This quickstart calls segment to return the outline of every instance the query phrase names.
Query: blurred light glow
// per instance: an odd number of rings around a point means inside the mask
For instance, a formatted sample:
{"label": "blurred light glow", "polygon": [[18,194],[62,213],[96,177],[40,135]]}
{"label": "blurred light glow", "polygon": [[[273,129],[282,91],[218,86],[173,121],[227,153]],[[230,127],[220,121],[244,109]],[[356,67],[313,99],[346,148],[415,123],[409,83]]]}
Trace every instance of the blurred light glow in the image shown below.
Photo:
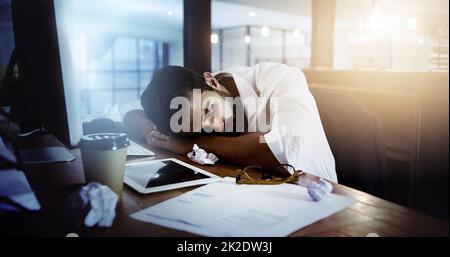
{"label": "blurred light glow", "polygon": [[419,38],[417,42],[419,45],[423,45],[425,43],[425,39],[421,37],[422,38]]}
{"label": "blurred light glow", "polygon": [[298,29],[294,29],[293,32],[293,37],[295,38],[299,38],[300,36],[300,30]]}
{"label": "blurred light glow", "polygon": [[269,37],[270,33],[270,31],[269,27],[265,26],[264,25],[261,29],[261,36],[264,37]]}
{"label": "blurred light glow", "polygon": [[391,16],[388,16],[385,20],[385,29],[389,31],[392,31],[396,29],[397,28],[396,21],[395,17]]}
{"label": "blurred light glow", "polygon": [[253,11],[251,11],[247,14],[251,17],[255,17],[256,15],[257,14]]}
{"label": "blurred light glow", "polygon": [[412,31],[416,30],[417,26],[417,19],[414,17],[409,17],[407,21],[407,26],[409,31],[410,30]]}
{"label": "blurred light glow", "polygon": [[364,28],[364,21],[363,17],[360,16],[358,19],[358,25],[359,31],[362,31]]}
{"label": "blurred light glow", "polygon": [[219,38],[218,34],[214,33],[210,35],[212,36],[211,37],[210,39],[212,44],[217,44],[219,40]]}
{"label": "blurred light glow", "polygon": [[249,35],[245,35],[244,38],[244,43],[246,44],[250,44],[251,42],[251,36]]}
{"label": "blurred light glow", "polygon": [[173,16],[174,12],[173,14],[173,11],[170,10],[167,12],[168,16]]}
{"label": "blurred light glow", "polygon": [[382,18],[380,14],[377,9],[373,9],[371,13],[370,14],[369,18],[370,26],[373,29],[379,29],[382,25]]}

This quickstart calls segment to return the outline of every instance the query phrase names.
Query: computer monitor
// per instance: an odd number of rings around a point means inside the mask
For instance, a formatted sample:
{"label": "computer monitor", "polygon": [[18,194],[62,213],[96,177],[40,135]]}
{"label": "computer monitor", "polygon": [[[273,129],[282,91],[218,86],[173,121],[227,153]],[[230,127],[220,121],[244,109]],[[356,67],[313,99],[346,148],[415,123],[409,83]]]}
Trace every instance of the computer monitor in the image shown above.
{"label": "computer monitor", "polygon": [[12,0],[12,8],[13,28],[19,68],[19,84],[23,87],[27,104],[29,116],[37,125],[42,126],[69,148],[77,145],[83,133],[81,120],[78,113],[75,88],[74,88],[70,63],[70,48],[66,45],[69,41],[64,37],[59,37],[64,25],[58,21],[55,12],[55,0]]}
{"label": "computer monitor", "polygon": [[[83,133],[123,131],[121,121],[130,103],[139,102],[140,96],[149,83],[155,70],[168,65],[183,65],[184,48],[183,31],[183,0],[158,0],[146,1],[138,0],[116,1],[92,0],[12,0],[13,24],[22,83],[28,94],[30,110],[33,118],[38,124],[43,126],[68,146],[76,146]],[[101,126],[95,122],[102,119],[113,121],[114,126],[105,131],[104,122]],[[166,10],[172,10],[174,15],[168,15]]]}

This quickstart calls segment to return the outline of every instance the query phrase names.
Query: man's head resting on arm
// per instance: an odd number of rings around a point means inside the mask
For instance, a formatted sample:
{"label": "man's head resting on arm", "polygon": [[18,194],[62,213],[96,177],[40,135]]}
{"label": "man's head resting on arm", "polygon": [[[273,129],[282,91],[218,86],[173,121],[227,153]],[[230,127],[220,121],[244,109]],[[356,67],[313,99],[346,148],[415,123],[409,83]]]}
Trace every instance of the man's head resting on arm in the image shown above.
{"label": "man's head resting on arm", "polygon": [[[186,136],[193,135],[200,130],[199,125],[202,131],[224,132],[224,124],[227,119],[234,119],[233,108],[231,104],[226,102],[226,97],[232,96],[224,85],[223,87],[223,82],[234,83],[230,74],[223,73],[215,76],[209,73],[205,73],[201,75],[187,68],[176,66],[168,66],[155,71],[152,80],[141,96],[141,104],[147,116],[156,126],[160,133],[167,135],[174,135],[174,134]],[[173,123],[171,127],[171,119],[173,115],[179,112],[181,107],[170,108],[172,100],[180,97],[186,99],[189,103],[188,113],[183,111],[181,115],[189,118],[189,130],[174,131]],[[197,99],[202,102],[193,104],[194,93],[198,93]],[[201,124],[197,125],[198,131],[194,128],[196,122]],[[177,123],[183,122],[181,118]],[[194,117],[200,117],[197,121]]]}

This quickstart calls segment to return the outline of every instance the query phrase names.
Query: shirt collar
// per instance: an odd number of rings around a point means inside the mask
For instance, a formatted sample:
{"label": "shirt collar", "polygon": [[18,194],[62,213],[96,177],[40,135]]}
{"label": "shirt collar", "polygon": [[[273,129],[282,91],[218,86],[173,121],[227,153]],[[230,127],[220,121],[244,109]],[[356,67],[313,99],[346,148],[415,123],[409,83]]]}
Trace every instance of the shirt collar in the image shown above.
{"label": "shirt collar", "polygon": [[257,97],[257,95],[250,83],[248,81],[238,74],[233,72],[231,72],[231,74],[233,78],[240,96],[242,98],[253,97]]}

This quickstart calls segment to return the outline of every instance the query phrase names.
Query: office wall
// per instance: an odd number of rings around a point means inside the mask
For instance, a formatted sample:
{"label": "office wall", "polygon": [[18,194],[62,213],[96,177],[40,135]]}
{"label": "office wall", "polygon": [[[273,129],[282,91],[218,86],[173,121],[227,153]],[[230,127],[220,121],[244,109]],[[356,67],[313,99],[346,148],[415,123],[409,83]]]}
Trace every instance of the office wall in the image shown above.
{"label": "office wall", "polygon": [[312,0],[276,1],[272,0],[262,1],[247,0],[243,1],[223,0],[213,0],[211,7],[211,20],[212,32],[216,39],[212,43],[212,70],[216,71],[236,66],[252,65],[263,62],[278,62],[302,68],[310,68],[311,54],[311,37],[312,29],[311,10]]}
{"label": "office wall", "polygon": [[426,72],[391,72],[369,71],[315,70],[304,70],[306,76],[311,88],[324,88],[352,95],[362,102],[368,109],[379,116],[382,121],[387,149],[388,200],[443,218],[448,219],[448,185],[449,161],[448,157],[449,149],[449,95],[449,72],[436,73]]}

